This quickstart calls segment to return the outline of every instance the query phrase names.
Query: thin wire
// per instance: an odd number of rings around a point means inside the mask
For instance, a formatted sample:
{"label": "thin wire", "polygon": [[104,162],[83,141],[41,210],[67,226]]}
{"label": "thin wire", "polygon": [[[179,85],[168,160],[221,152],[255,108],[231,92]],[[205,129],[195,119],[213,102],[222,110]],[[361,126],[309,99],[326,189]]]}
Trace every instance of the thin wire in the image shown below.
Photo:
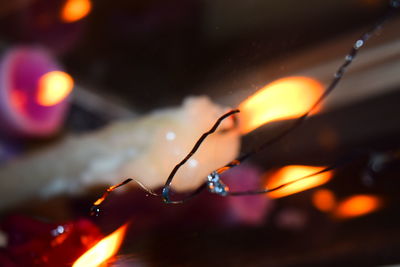
{"label": "thin wire", "polygon": [[182,165],[184,165],[194,154],[199,148],[200,146],[209,135],[215,132],[223,120],[239,112],[237,108],[226,113],[219,118],[211,128],[210,130],[202,134],[202,135],[197,141],[192,149],[186,156],[183,160],[176,165],[175,166],[169,175],[162,190],[162,194],[163,200],[167,203],[171,203],[169,196],[170,190],[170,185],[176,173]]}
{"label": "thin wire", "polygon": [[[322,95],[317,99],[308,111],[294,121],[292,125],[274,137],[265,142],[259,146],[235,159],[224,166],[216,170],[219,175],[226,171],[241,164],[246,159],[261,151],[270,145],[276,142],[287,135],[302,124],[308,117],[310,113],[314,111],[321,103],[337,86],[345,74],[347,69],[357,56],[359,51],[377,30],[381,28],[385,22],[389,20],[395,13],[395,9],[400,6],[400,0],[392,0],[390,3],[390,8],[376,23],[360,36],[354,43],[352,47],[345,57],[344,62],[339,67],[334,74],[331,83],[326,88]],[[274,191],[304,179],[310,178],[316,175],[327,171],[337,167],[338,163],[326,168],[321,171],[306,176],[281,185],[275,188],[255,191],[233,192],[227,192],[229,196],[249,195],[266,193]],[[177,170],[182,165],[194,154],[193,153],[188,155],[181,163],[176,166],[169,176],[165,185],[162,190],[163,200],[167,203],[172,203],[169,198],[170,189],[170,185]],[[203,133],[203,137],[196,144],[200,145],[207,135],[207,132],[205,137]],[[186,200],[184,198],[180,201],[174,201],[174,203],[180,203]],[[217,122],[219,124],[225,117],[221,117]]]}
{"label": "thin wire", "polygon": [[[305,120],[338,85],[348,68],[357,56],[359,51],[376,31],[380,29],[386,21],[390,19],[395,13],[395,9],[400,7],[400,0],[391,0],[389,10],[368,30],[359,37],[354,43],[352,47],[346,56],[344,61],[339,67],[335,73],[331,82],[326,88],[323,94],[317,100],[308,111],[294,121],[292,125],[274,137],[265,142],[259,146],[235,159],[224,166],[215,171],[220,174],[236,166],[240,165],[242,161],[259,152],[284,137],[302,124]],[[99,210],[99,206],[113,190],[132,181],[136,182],[140,187],[153,196],[161,196],[165,203],[174,204],[181,204],[191,199],[200,193],[206,188],[208,184],[204,183],[194,191],[180,200],[170,200],[170,186],[177,171],[183,165],[190,159],[209,135],[215,132],[223,120],[239,112],[240,110],[236,109],[228,112],[223,115],[218,119],[210,130],[204,133],[197,141],[191,151],[187,154],[185,158],[175,166],[169,175],[162,189],[162,193],[158,194],[145,186],[136,179],[128,179],[121,183],[108,188],[101,198],[96,201],[92,208],[92,213],[98,214]],[[337,167],[340,164],[335,164],[322,170],[280,185],[274,188],[268,189],[249,191],[227,192],[226,196],[237,196],[263,194],[275,191],[294,183],[331,170]],[[233,117],[235,122],[237,118]]]}
{"label": "thin wire", "polygon": [[346,56],[344,62],[342,63],[334,74],[331,83],[328,85],[323,93],[312,106],[312,107],[301,116],[295,120],[291,126],[287,128],[283,131],[254,149],[242,155],[237,159],[229,163],[225,166],[219,169],[224,169],[221,173],[229,169],[238,165],[243,161],[264,149],[284,137],[303,123],[310,113],[314,111],[321,103],[337,86],[341,80],[349,66],[353,62],[359,51],[376,31],[380,29],[384,23],[392,17],[395,13],[395,8],[398,8],[400,5],[400,0],[392,0],[390,4],[390,8],[375,24],[359,37],[354,43],[352,47]]}
{"label": "thin wire", "polygon": [[236,196],[253,195],[269,193],[280,189],[303,180],[314,177],[314,176],[330,171],[334,169],[339,165],[337,164],[330,166],[314,173],[301,177],[286,183],[284,183],[280,185],[270,189],[257,190],[239,191],[232,191],[234,192],[229,191],[227,192],[227,196]]}
{"label": "thin wire", "polygon": [[125,185],[133,180],[134,179],[129,178],[124,181],[118,184],[111,186],[105,190],[105,191],[101,197],[95,201],[92,207],[91,208],[91,215],[98,216],[100,212],[100,206],[106,199],[111,192],[120,187]]}

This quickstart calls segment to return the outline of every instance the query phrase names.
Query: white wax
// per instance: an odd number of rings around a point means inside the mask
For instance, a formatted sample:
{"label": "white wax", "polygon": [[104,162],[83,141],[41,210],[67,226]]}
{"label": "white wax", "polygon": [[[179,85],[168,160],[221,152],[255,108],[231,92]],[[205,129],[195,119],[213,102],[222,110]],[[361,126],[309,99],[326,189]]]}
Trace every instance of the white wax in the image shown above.
{"label": "white wax", "polygon": [[[133,177],[149,187],[154,188],[163,185],[174,166],[184,158],[201,135],[212,127],[218,118],[229,110],[213,103],[206,97],[190,97],[185,100],[182,107],[178,108],[157,111],[139,121],[140,127],[132,134],[132,138],[137,138],[143,141],[143,146],[138,155],[129,162],[125,163],[121,169],[121,176]],[[192,158],[178,171],[172,183],[172,188],[177,191],[191,190],[202,184],[209,173],[231,161],[237,156],[240,144],[238,131],[233,128],[233,120],[229,118],[221,124],[217,132],[209,136]],[[222,133],[220,129],[232,129]]]}
{"label": "white wax", "polygon": [[[0,168],[0,177],[3,181],[0,190],[3,200],[0,204],[0,208],[12,205],[39,194],[44,197],[65,192],[72,193],[79,193],[92,186],[117,184],[128,178],[134,178],[150,189],[154,189],[163,185],[174,166],[184,158],[201,135],[212,127],[218,118],[228,110],[213,103],[206,97],[191,97],[186,99],[181,107],[170,108],[156,111],[137,120],[116,122],[101,130],[83,135],[70,137],[56,145],[21,158]],[[194,189],[205,181],[208,174],[232,160],[237,156],[240,144],[240,138],[238,130],[232,128],[233,121],[229,118],[223,122],[217,132],[209,136],[192,158],[179,170],[172,183],[172,189],[182,192]],[[221,129],[232,129],[220,133]]]}

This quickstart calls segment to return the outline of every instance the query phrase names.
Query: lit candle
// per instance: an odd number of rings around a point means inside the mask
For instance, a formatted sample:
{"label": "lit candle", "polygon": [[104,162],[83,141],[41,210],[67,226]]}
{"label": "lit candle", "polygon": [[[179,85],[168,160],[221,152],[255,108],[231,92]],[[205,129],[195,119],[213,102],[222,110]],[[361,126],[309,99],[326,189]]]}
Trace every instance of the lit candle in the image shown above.
{"label": "lit candle", "polygon": [[[36,195],[39,191],[45,196],[63,192],[79,192],[88,187],[98,184],[115,184],[128,177],[134,178],[149,188],[154,189],[163,185],[171,170],[190,150],[197,139],[214,124],[217,119],[228,110],[212,102],[206,97],[188,97],[181,107],[171,108],[156,111],[137,120],[117,122],[99,131],[80,136],[70,137],[55,146],[21,158],[7,165],[0,169],[0,177],[13,177],[13,182],[7,181],[1,188],[1,194],[5,201],[0,203],[0,208]],[[204,182],[205,177],[213,170],[229,162],[237,156],[240,144],[239,130],[235,128],[233,119],[227,119],[220,126],[217,132],[209,136],[192,158],[179,170],[172,184],[172,189],[183,192],[194,189]]]}
{"label": "lit candle", "polygon": [[46,136],[52,134],[57,131],[63,120],[67,106],[67,97],[71,92],[73,85],[72,78],[67,74],[61,71],[62,69],[52,57],[44,49],[25,47],[16,47],[6,52],[1,62],[0,75],[0,120],[2,124],[1,131],[5,134],[12,135],[35,136]]}

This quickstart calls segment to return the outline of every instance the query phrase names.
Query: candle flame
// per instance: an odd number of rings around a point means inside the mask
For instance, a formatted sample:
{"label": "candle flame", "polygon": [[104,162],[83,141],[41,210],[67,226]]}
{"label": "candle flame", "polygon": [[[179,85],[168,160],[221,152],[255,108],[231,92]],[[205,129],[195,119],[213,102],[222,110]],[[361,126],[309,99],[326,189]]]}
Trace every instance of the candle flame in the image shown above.
{"label": "candle flame", "polygon": [[307,112],[320,96],[323,91],[323,86],[316,80],[306,77],[287,77],[275,81],[267,85],[248,98],[238,106],[241,111],[241,123],[240,127],[242,134],[245,134],[252,131],[258,127],[266,123],[277,120],[297,118]]}
{"label": "candle flame", "polygon": [[87,16],[90,12],[92,8],[92,4],[91,4],[90,0],[67,0],[61,12],[61,19],[63,22],[70,23],[75,22]]}
{"label": "candle flame", "polygon": [[57,104],[64,100],[72,91],[74,83],[72,77],[66,73],[61,71],[52,71],[43,75],[39,80],[39,84],[37,97],[37,101],[40,105],[45,106],[52,106]]}
{"label": "candle flame", "polygon": [[381,207],[382,203],[381,199],[379,197],[372,195],[356,195],[346,199],[339,203],[334,213],[335,217],[343,219],[348,218],[352,218],[362,216],[373,212],[377,210]]}
{"label": "candle flame", "polygon": [[[267,189],[281,186],[283,184],[289,183],[298,179],[309,175],[315,173],[324,169],[325,167],[308,166],[298,165],[289,165],[291,166],[286,166],[274,172],[272,176],[267,179],[266,184]],[[330,180],[332,176],[332,171],[328,171],[326,172],[320,173],[304,179],[298,181],[281,188],[275,191],[268,193],[269,197],[274,198],[279,198],[293,194],[324,184]]]}
{"label": "candle flame", "polygon": [[106,261],[116,254],[120,247],[122,243],[127,230],[128,224],[125,224],[109,235],[101,240],[86,252],[74,262],[73,267],[94,267],[98,266]]}
{"label": "candle flame", "polygon": [[315,191],[312,198],[312,201],[315,207],[319,210],[323,212],[327,212],[331,211],[335,208],[336,204],[336,199],[334,194],[331,190],[325,189],[321,189],[316,191]]}

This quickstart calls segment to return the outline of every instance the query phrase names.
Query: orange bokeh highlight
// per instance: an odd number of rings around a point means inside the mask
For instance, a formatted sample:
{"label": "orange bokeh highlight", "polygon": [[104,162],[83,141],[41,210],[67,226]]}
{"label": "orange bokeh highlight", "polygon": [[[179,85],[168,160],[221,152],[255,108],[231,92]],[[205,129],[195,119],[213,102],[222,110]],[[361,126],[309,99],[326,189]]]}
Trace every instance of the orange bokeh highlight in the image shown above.
{"label": "orange bokeh highlight", "polygon": [[[275,188],[287,183],[292,183],[275,191],[268,193],[269,197],[274,198],[279,198],[300,192],[324,184],[330,180],[332,176],[332,171],[329,171],[315,175],[312,174],[322,170],[326,167],[321,167],[298,165],[291,165],[281,168],[272,174],[266,181],[266,188],[269,189]],[[309,177],[309,175],[313,175]]]}
{"label": "orange bokeh highlight", "polygon": [[323,92],[323,88],[322,84],[315,80],[307,77],[287,77],[275,81],[267,85],[248,98],[239,105],[240,112],[240,128],[243,135],[253,130],[266,123],[277,120],[297,118],[308,111],[321,95]]}
{"label": "orange bokeh highlight", "polygon": [[64,5],[61,11],[61,19],[63,22],[70,23],[75,22],[87,16],[90,12],[92,8],[92,4],[91,4],[90,0],[67,0]]}
{"label": "orange bokeh highlight", "polygon": [[74,84],[72,77],[66,73],[61,71],[53,71],[45,74],[39,79],[38,91],[37,96],[37,101],[40,105],[45,106],[52,106],[57,104],[64,100],[72,91]]}
{"label": "orange bokeh highlight", "polygon": [[98,266],[106,261],[115,255],[118,251],[122,243],[126,233],[129,224],[125,224],[109,235],[101,240],[86,252],[74,262],[73,267],[94,267]]}
{"label": "orange bokeh highlight", "polygon": [[316,191],[315,191],[312,197],[312,201],[314,206],[319,210],[323,212],[327,212],[331,211],[335,208],[336,204],[336,199],[334,194],[331,190],[325,189],[320,189]]}
{"label": "orange bokeh highlight", "polygon": [[379,197],[372,195],[356,195],[346,199],[339,203],[334,213],[335,217],[343,219],[348,218],[352,218],[362,216],[373,212],[377,210],[381,207],[382,203],[381,199]]}

